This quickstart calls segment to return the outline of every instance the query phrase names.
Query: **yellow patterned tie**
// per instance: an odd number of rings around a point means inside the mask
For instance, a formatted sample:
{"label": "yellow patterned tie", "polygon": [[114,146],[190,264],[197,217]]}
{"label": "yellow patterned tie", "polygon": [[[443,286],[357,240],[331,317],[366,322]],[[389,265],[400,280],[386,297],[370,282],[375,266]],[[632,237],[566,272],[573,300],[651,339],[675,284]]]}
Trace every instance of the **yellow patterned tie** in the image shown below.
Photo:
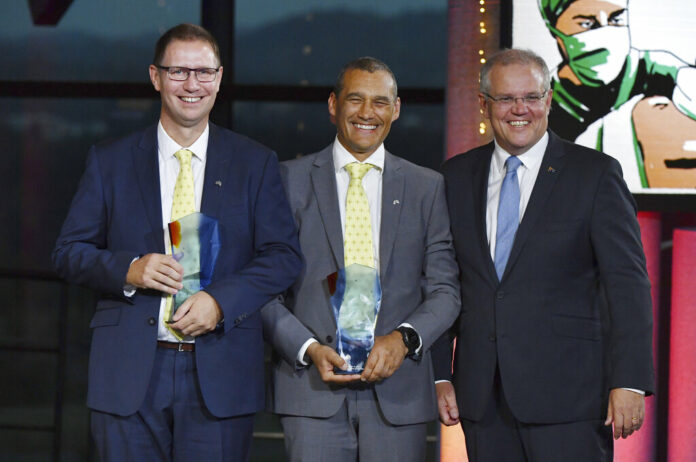
{"label": "yellow patterned tie", "polygon": [[195,197],[193,173],[191,165],[191,161],[193,153],[189,150],[183,149],[178,151],[174,154],[180,164],[180,168],[174,189],[171,216],[171,221],[177,220],[196,211],[195,204]]}
{"label": "yellow patterned tie", "polygon": [[353,162],[344,167],[351,177],[347,192],[346,203],[344,249],[345,267],[355,263],[374,268],[374,259],[370,212],[367,196],[362,185],[362,179],[368,171],[375,166]]}
{"label": "yellow patterned tie", "polygon": [[[185,149],[181,149],[174,154],[180,165],[179,173],[175,184],[173,198],[171,216],[170,221],[175,221],[196,211],[195,202],[195,195],[193,173],[191,165],[191,161],[193,153],[189,150]],[[166,320],[170,319],[173,302],[173,296],[167,296],[164,318]],[[180,334],[172,329],[167,324],[167,328],[180,340],[183,338]],[[171,247],[166,249],[168,255],[171,253]]]}

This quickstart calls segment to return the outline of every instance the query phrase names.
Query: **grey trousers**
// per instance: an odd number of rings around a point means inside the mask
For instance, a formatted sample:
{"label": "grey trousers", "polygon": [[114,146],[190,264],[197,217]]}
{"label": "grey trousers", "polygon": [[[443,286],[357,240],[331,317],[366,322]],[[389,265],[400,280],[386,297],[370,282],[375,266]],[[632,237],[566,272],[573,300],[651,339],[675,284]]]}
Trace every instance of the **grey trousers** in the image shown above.
{"label": "grey trousers", "polygon": [[281,421],[285,434],[286,451],[291,462],[386,462],[390,461],[409,462],[423,462],[426,457],[426,423],[398,426],[390,424],[382,414],[373,388],[369,387],[363,389],[345,389],[346,397],[344,403],[336,414],[327,419],[296,416],[281,416]]}

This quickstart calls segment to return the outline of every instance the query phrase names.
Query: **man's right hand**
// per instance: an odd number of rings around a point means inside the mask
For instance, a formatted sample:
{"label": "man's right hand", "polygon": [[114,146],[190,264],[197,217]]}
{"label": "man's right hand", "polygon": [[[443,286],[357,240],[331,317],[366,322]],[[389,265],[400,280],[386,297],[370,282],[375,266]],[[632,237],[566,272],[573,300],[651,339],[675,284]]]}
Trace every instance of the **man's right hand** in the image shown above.
{"label": "man's right hand", "polygon": [[436,390],[438,402],[438,409],[441,422],[447,426],[451,426],[459,423],[459,415],[454,388],[451,382],[446,381],[436,383]]}
{"label": "man's right hand", "polygon": [[325,345],[315,342],[307,348],[306,353],[311,359],[314,365],[318,370],[323,381],[330,384],[341,384],[359,380],[361,376],[358,374],[334,374],[334,367],[345,370],[347,365],[343,358],[341,358],[335,350]]}
{"label": "man's right hand", "polygon": [[126,283],[141,289],[154,289],[165,293],[175,295],[183,286],[183,267],[172,256],[162,254],[152,253],[144,256],[136,260],[130,265],[126,278]]}

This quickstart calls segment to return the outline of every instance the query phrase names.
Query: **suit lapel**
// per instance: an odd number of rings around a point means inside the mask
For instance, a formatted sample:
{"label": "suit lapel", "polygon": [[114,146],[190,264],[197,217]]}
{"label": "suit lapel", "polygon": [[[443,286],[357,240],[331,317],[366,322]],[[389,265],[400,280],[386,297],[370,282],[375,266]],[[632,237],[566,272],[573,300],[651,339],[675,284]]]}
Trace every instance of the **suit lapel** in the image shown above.
{"label": "suit lapel", "polygon": [[403,174],[400,170],[400,160],[396,157],[385,151],[385,166],[382,181],[382,202],[380,232],[380,247],[379,251],[380,259],[380,273],[385,273],[388,269],[398,228],[400,215],[403,204],[404,182]]}
{"label": "suit lapel", "polygon": [[541,216],[544,210],[546,202],[550,196],[554,185],[561,172],[565,162],[563,146],[559,139],[551,132],[549,132],[549,142],[540,167],[532,192],[530,199],[519,227],[513,244],[506,268],[505,274],[514,266],[516,260],[519,256],[524,245],[536,223]]}
{"label": "suit lapel", "polygon": [[490,247],[488,242],[486,221],[488,181],[490,168],[494,147],[494,143],[490,143],[477,164],[473,174],[474,181],[472,183],[475,206],[475,219],[478,242],[484,264],[490,280],[497,282],[497,275],[494,264],[490,254]]}
{"label": "suit lapel", "polygon": [[201,204],[201,213],[211,217],[219,216],[218,212],[221,202],[223,177],[227,172],[227,167],[230,161],[230,156],[223,155],[225,148],[229,150],[229,146],[225,147],[221,145],[218,127],[210,122],[210,128],[206,160],[203,190]]}
{"label": "suit lapel", "polygon": [[148,247],[162,252],[164,248],[164,240],[162,220],[162,213],[159,170],[157,143],[157,126],[152,126],[144,131],[140,141],[131,151],[133,167],[139,187],[143,204],[152,232],[145,235],[148,240]]}
{"label": "suit lapel", "polygon": [[344,266],[343,238],[336,184],[335,173],[332,155],[332,144],[321,152],[315,160],[310,174],[314,193],[318,206],[324,229],[335,259],[339,268]]}

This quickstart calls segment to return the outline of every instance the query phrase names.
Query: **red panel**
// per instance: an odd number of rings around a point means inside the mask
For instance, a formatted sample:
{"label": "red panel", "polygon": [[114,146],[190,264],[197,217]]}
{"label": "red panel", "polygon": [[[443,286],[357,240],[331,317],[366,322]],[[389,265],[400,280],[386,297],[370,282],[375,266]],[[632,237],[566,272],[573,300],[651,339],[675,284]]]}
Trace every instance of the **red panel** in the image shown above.
{"label": "red panel", "polygon": [[673,252],[670,351],[668,443],[668,462],[676,462],[694,461],[696,456],[696,372],[696,230],[676,229],[673,236]]}
{"label": "red panel", "polygon": [[[660,251],[662,222],[660,212],[639,212],[638,219],[640,224],[642,241],[646,257],[648,274],[651,282],[651,290],[653,306],[653,346],[656,374],[659,375],[659,368],[657,351],[659,326],[660,270]],[[625,440],[618,440],[615,445],[615,462],[652,462],[656,460],[657,416],[657,399],[653,396],[646,399],[646,417],[641,430]]]}

